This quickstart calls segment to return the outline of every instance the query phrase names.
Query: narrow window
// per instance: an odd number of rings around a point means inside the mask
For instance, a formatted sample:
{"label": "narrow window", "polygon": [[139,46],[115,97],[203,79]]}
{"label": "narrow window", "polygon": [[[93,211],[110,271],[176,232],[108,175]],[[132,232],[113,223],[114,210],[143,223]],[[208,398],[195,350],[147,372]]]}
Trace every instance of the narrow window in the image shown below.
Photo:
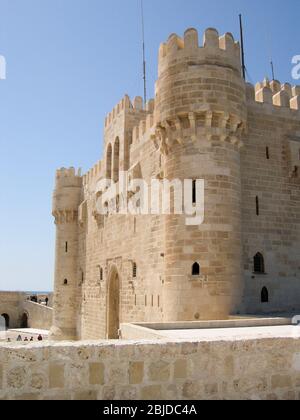
{"label": "narrow window", "polygon": [[270,158],[269,147],[266,147],[266,157],[268,161]]}
{"label": "narrow window", "polygon": [[147,308],[147,295],[145,295],[145,305]]}
{"label": "narrow window", "polygon": [[260,207],[259,198],[260,197],[256,196],[256,215],[259,216],[260,214]]}
{"label": "narrow window", "polygon": [[137,306],[137,295],[135,295],[135,306]]}
{"label": "narrow window", "polygon": [[101,266],[97,266],[98,272],[98,277],[99,275],[98,280],[99,282],[103,281],[103,270]]}
{"label": "narrow window", "polygon": [[112,177],[112,146],[113,145],[109,144],[107,149],[106,158],[106,176],[107,180],[110,180]]}
{"label": "narrow window", "polygon": [[196,262],[195,262],[192,267],[192,276],[199,276],[200,274],[200,265]]}
{"label": "narrow window", "polygon": [[135,263],[133,263],[133,278],[136,278],[137,276],[137,264]]}
{"label": "narrow window", "polygon": [[269,301],[269,293],[267,288],[265,286],[262,290],[261,295],[261,303],[268,303]]}
{"label": "narrow window", "polygon": [[264,258],[262,254],[261,253],[257,253],[254,257],[254,273],[260,274],[264,274],[265,272],[265,267]]}
{"label": "narrow window", "polygon": [[193,180],[193,187],[192,196],[193,204],[196,204],[197,200],[196,184],[196,180]]}
{"label": "narrow window", "polygon": [[81,268],[80,272],[81,274],[80,285],[81,287],[84,283],[84,273],[82,269]]}
{"label": "narrow window", "polygon": [[68,253],[68,242],[65,242],[65,252]]}
{"label": "narrow window", "polygon": [[151,301],[151,305],[153,308],[154,304],[154,297],[152,294]]}
{"label": "narrow window", "polygon": [[113,180],[116,184],[119,180],[119,174],[120,156],[120,141],[118,137],[117,137],[114,144],[113,155]]}
{"label": "narrow window", "polygon": [[68,280],[66,279],[64,279],[64,283],[63,283],[65,286],[68,285]]}

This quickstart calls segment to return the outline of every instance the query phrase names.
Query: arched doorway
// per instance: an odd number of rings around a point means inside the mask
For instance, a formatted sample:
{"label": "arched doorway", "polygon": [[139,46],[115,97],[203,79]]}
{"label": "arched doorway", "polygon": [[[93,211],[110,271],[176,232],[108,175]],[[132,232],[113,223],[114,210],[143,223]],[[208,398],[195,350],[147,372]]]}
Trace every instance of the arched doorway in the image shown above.
{"label": "arched doorway", "polygon": [[119,339],[120,317],[120,281],[119,276],[117,270],[113,270],[110,276],[108,284],[107,310],[107,339]]}
{"label": "arched doorway", "polygon": [[21,328],[23,329],[27,329],[28,327],[28,315],[29,314],[25,313],[22,315],[21,322]]}
{"label": "arched doorway", "polygon": [[10,319],[8,314],[5,313],[0,316],[3,318],[4,318],[5,325],[5,329],[7,330],[9,329]]}

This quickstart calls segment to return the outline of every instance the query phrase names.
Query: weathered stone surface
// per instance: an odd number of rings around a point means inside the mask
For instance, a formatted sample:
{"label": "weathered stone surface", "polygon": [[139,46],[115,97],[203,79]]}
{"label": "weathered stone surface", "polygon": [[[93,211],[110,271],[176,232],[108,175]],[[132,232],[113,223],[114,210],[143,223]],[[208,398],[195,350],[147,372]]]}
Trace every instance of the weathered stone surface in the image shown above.
{"label": "weathered stone surface", "polygon": [[[2,365],[2,390],[0,386],[0,399],[30,399],[53,400],[59,399],[114,400],[122,399],[126,400],[151,399],[167,400],[186,399],[264,400],[269,399],[287,400],[300,399],[300,376],[297,363],[299,352],[299,338],[258,338],[252,339],[238,339],[234,342],[227,340],[206,342],[206,346],[201,343],[179,341],[175,342],[158,341],[148,342],[119,342],[113,346],[108,342],[90,343],[63,343],[54,346],[51,352],[44,351],[50,348],[46,343],[38,346],[29,344],[26,348],[7,344],[0,348],[0,368]],[[126,354],[132,354],[126,361],[115,356],[123,353],[123,348]],[[107,357],[101,361],[94,356],[102,352]],[[24,351],[28,351],[29,357],[25,357]],[[203,351],[204,347],[209,350],[208,354]],[[42,362],[31,362],[32,358]],[[284,367],[281,358],[287,362]],[[55,348],[59,349],[55,356]]]}

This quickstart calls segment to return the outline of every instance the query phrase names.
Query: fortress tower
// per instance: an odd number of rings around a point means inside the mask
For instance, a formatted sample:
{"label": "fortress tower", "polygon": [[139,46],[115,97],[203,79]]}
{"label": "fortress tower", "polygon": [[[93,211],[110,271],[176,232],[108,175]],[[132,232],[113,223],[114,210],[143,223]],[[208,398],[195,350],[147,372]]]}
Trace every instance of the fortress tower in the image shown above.
{"label": "fortress tower", "polygon": [[[300,291],[299,249],[300,245],[300,87],[266,80],[254,86],[245,83],[241,73],[240,47],[230,33],[220,36],[215,29],[206,29],[202,44],[195,29],[188,29],[182,39],[174,34],[160,47],[158,77],[154,99],[144,107],[142,98],[131,99],[126,95],[105,118],[103,159],[81,177],[74,169],[62,169],[57,172],[53,208],[57,231],[54,309],[54,317],[51,337],[55,339],[92,339],[117,338],[128,324],[226,319],[233,314],[299,313]],[[202,191],[197,189],[197,181],[204,182],[204,219],[191,224],[189,214],[155,212],[151,214],[122,213],[120,204],[138,200],[139,191],[118,191],[113,206],[106,197],[106,214],[98,214],[97,201],[103,192],[99,192],[99,182],[105,179],[120,184],[124,174],[129,182],[142,179],[149,187],[153,180],[167,180],[174,186],[187,180],[195,187],[183,201],[202,201]],[[171,208],[173,195],[171,186]]]}
{"label": "fortress tower", "polygon": [[50,336],[54,340],[72,340],[76,339],[77,295],[77,290],[79,286],[78,273],[78,208],[81,202],[82,186],[82,178],[79,173],[76,175],[75,168],[58,170],[56,174],[56,184],[53,199],[53,216],[55,217],[56,231],[55,281],[54,292],[54,314],[53,325]]}
{"label": "fortress tower", "polygon": [[175,35],[171,35],[166,44],[161,45],[159,59],[159,76],[156,88],[156,118],[160,148],[164,156],[164,177],[171,181],[177,179],[205,180],[205,222],[199,226],[186,226],[186,216],[165,216],[165,256],[164,321],[209,319],[224,318],[237,308],[242,296],[241,241],[241,189],[240,160],[241,136],[246,126],[247,117],[246,104],[246,87],[241,75],[240,48],[230,33],[220,37],[215,29],[206,30],[202,47],[199,47],[197,30],[188,29],[182,39]]}

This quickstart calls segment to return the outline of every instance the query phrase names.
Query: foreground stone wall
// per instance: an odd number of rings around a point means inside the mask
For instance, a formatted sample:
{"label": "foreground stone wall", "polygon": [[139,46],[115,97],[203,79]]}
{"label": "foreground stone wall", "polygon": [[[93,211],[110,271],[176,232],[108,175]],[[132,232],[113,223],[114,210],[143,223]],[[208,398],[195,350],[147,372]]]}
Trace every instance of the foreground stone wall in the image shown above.
{"label": "foreground stone wall", "polygon": [[33,344],[26,347],[19,347],[7,344],[0,347],[0,399],[107,399],[111,400],[162,399],[166,400],[183,399],[300,399],[300,340],[291,338],[255,340],[195,342],[92,342],[49,344]]}

